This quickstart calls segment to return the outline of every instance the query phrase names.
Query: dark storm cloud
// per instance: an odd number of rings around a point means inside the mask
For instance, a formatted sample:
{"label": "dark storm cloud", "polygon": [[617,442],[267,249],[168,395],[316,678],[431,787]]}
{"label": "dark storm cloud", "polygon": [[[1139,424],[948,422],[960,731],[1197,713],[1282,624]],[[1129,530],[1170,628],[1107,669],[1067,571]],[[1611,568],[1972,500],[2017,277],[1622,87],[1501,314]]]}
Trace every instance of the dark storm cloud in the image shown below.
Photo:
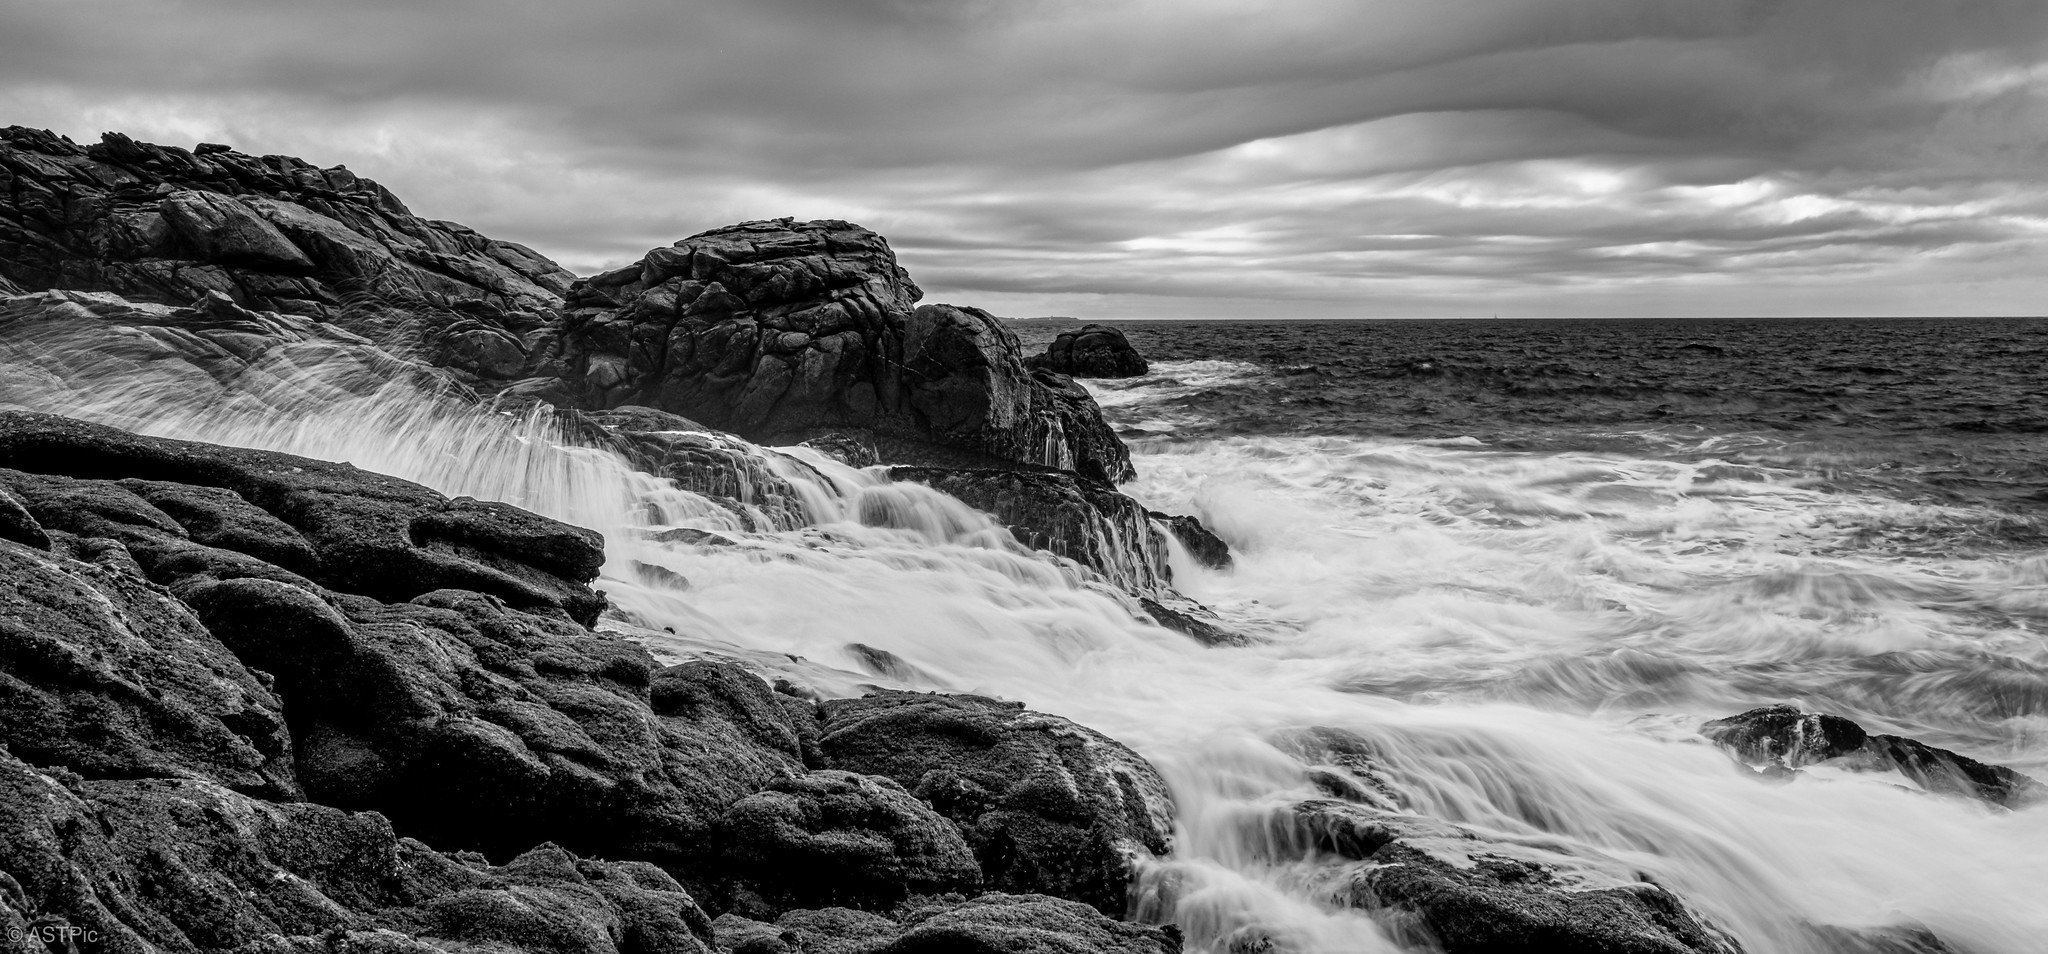
{"label": "dark storm cloud", "polygon": [[1811,312],[1861,300],[1867,283],[1970,284],[1977,301],[2003,307],[2038,298],[2048,230],[2048,5],[2035,0],[1309,0],[1264,3],[875,0],[365,3],[16,0],[0,8],[0,105],[79,136],[111,127],[176,140],[206,137],[350,165],[399,189],[416,207],[531,243],[585,271],[632,257],[647,246],[735,219],[785,214],[847,217],[884,231],[934,294],[1031,312],[1068,302],[1119,313],[1170,313],[1201,297],[1264,313],[1429,312],[1525,291],[1558,312],[1641,306],[1682,278],[1671,312],[1774,287]]}

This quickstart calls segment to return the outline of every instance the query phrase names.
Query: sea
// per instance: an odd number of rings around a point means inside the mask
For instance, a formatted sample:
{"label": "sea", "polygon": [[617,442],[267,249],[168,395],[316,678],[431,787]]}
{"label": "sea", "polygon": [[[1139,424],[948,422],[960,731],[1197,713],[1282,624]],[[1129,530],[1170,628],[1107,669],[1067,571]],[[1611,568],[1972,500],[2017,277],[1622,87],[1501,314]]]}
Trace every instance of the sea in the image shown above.
{"label": "sea", "polygon": [[[1345,904],[1340,867],[1292,846],[1290,806],[1317,795],[1304,738],[1339,732],[1375,753],[1375,784],[1397,810],[1464,826],[1490,844],[1569,870],[1586,885],[1651,881],[1671,889],[1754,954],[1868,954],[1856,932],[1923,928],[1961,954],[2048,952],[2048,805],[2012,809],[1921,791],[1898,776],[1827,768],[1759,775],[1698,735],[1702,721],[1783,702],[2048,778],[2048,320],[1838,320],[1127,322],[1120,327],[1152,364],[1145,377],[1084,382],[1131,448],[1138,477],[1122,489],[1156,510],[1196,515],[1232,547],[1234,565],[1214,571],[1175,551],[1174,583],[1253,641],[1210,649],[1143,619],[1131,601],[1072,565],[1016,545],[999,524],[952,498],[798,448],[739,448],[801,490],[800,521],[739,512],[563,440],[544,413],[496,414],[397,384],[361,398],[246,405],[148,387],[48,389],[13,402],[162,434],[345,460],[454,493],[507,501],[606,533],[608,627],[673,660],[715,654],[830,697],[886,686],[993,695],[1073,719],[1134,747],[1168,779],[1178,813],[1173,854],[1141,865],[1130,913],[1180,925],[1193,952],[1418,952],[1413,933]],[[723,533],[743,546],[690,547],[660,537],[678,526]],[[1010,325],[1032,349],[1076,322],[1028,319]],[[272,376],[320,375],[302,364]]]}

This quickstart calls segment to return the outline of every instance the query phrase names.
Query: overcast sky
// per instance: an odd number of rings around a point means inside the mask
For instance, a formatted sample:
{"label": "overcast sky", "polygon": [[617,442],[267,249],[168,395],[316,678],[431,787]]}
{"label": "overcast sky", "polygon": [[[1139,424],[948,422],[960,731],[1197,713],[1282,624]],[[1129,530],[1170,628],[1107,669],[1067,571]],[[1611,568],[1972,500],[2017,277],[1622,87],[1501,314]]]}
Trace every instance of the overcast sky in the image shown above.
{"label": "overcast sky", "polygon": [[171,145],[210,141],[348,167],[387,184],[418,212],[529,244],[585,275],[706,228],[757,217],[846,218],[883,232],[933,300],[982,305],[1003,314],[1099,317],[1369,317],[1511,315],[2041,314],[2048,311],[2048,2],[2040,0],[626,0],[584,3],[529,0],[0,0],[0,123],[50,127],[85,142],[108,129]]}

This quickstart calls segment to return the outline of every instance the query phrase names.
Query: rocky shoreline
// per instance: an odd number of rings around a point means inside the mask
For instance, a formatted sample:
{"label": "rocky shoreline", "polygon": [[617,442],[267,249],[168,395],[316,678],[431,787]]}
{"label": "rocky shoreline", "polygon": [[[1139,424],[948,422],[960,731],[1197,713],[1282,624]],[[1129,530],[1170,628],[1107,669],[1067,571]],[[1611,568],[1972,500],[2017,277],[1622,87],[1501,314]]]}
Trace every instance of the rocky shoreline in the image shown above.
{"label": "rocky shoreline", "polygon": [[[1167,783],[1138,753],[1094,730],[1004,699],[888,690],[835,699],[712,657],[668,664],[606,627],[598,532],[342,464],[140,434],[75,418],[3,408],[75,407],[136,379],[258,413],[407,384],[468,407],[546,406],[565,436],[781,530],[801,525],[800,495],[736,441],[795,444],[963,499],[1164,625],[1210,647],[1248,639],[1172,587],[1171,549],[1227,567],[1229,548],[1192,517],[1151,512],[1115,488],[1133,475],[1129,453],[1073,374],[1145,372],[1121,335],[1094,326],[1031,359],[1000,320],[976,308],[928,303],[881,236],[845,222],[754,221],[689,237],[618,270],[580,280],[528,249],[414,215],[389,191],[348,171],[206,145],[190,151],[109,136],[87,148],[38,129],[0,132],[0,455],[0,951],[378,952],[1173,952],[1182,948],[1166,902],[1134,896],[1133,872],[1171,851],[1175,812]],[[1274,812],[1273,860],[1321,859],[1330,903],[1371,912],[1401,940],[1461,953],[1527,949],[1726,954],[1742,947],[1671,891],[1594,859],[1503,851],[1484,832],[1416,816],[1386,793],[1369,744],[1330,732],[1282,741],[1320,795]],[[2038,781],[1917,743],[1781,707],[1708,724],[1707,735],[1773,778],[1815,764],[1893,773],[1928,792],[2012,806],[2041,796]]]}

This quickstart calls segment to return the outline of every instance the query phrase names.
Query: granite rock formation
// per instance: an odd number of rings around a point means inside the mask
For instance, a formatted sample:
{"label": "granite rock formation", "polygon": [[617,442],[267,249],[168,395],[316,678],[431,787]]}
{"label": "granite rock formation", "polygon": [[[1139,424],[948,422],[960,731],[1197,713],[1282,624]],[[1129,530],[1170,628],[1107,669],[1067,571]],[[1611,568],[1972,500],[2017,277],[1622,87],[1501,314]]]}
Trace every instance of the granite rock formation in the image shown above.
{"label": "granite rock formation", "polygon": [[654,250],[635,264],[575,283],[548,369],[562,379],[567,401],[592,410],[643,404],[763,443],[793,443],[828,433],[868,434],[890,461],[998,461],[1073,471],[1110,484],[1132,476],[1128,455],[1085,392],[1058,376],[1026,370],[1014,335],[984,311],[941,305],[915,306],[922,294],[879,235],[845,222],[782,220],[727,226]]}
{"label": "granite rock formation", "polygon": [[1777,772],[1794,771],[1808,765],[1826,765],[1853,771],[1894,772],[1929,792],[1978,798],[1997,805],[2016,806],[2048,798],[2048,785],[2011,768],[1989,764],[1901,736],[1868,733],[1857,722],[1836,716],[1803,712],[1795,706],[1781,704],[1761,707],[1703,724],[1701,734],[1726,748],[1744,763]]}
{"label": "granite rock formation", "polygon": [[405,343],[435,361],[491,380],[519,377],[534,337],[553,316],[573,276],[525,246],[491,239],[458,224],[418,217],[384,187],[338,166],[324,170],[289,156],[250,156],[216,145],[194,150],[136,142],[115,132],[84,148],[51,132],[15,126],[0,129],[0,275],[23,290],[111,291],[134,300],[182,306],[214,291],[247,308],[330,320],[387,344]]}
{"label": "granite rock formation", "polygon": [[1090,323],[1078,329],[1060,332],[1044,351],[1025,360],[1026,366],[1079,378],[1121,378],[1141,376],[1149,372],[1148,362],[1128,341],[1124,334],[1116,328]]}
{"label": "granite rock formation", "polygon": [[1108,914],[1121,915],[1127,907],[1126,889],[1134,859],[1166,853],[1171,833],[1172,805],[1164,783],[1153,768],[1125,746],[1073,722],[984,697],[890,691],[823,703],[823,760],[832,767],[891,778],[960,826],[990,888],[1016,892],[1041,892],[1087,903]]}

